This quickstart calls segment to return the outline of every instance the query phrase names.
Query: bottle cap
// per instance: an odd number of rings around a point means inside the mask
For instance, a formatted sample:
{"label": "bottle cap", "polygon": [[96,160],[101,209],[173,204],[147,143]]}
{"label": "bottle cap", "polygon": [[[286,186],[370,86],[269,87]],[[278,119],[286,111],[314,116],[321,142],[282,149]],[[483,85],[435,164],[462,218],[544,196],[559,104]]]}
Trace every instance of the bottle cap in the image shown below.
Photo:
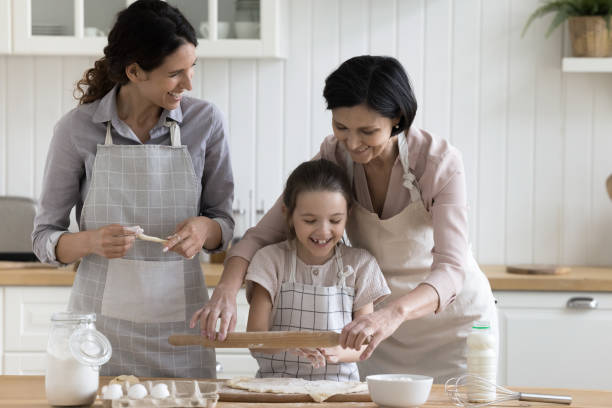
{"label": "bottle cap", "polygon": [[485,321],[484,320],[480,321],[475,321],[473,325],[472,326],[473,329],[488,329],[490,328],[490,324],[489,321]]}
{"label": "bottle cap", "polygon": [[94,367],[98,367],[108,362],[112,354],[112,348],[110,342],[107,337],[95,329],[84,327],[76,330],[72,333],[69,339],[69,348],[74,358],[79,362],[86,365]]}

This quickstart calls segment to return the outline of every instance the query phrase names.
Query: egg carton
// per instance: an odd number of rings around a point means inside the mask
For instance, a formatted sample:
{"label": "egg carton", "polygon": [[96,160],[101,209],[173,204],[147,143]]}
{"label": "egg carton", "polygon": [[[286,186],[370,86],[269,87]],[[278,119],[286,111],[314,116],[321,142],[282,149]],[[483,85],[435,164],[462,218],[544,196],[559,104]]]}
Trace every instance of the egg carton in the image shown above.
{"label": "egg carton", "polygon": [[[147,395],[141,399],[134,399],[127,396],[130,386],[134,385],[127,381],[121,384],[123,393],[121,398],[111,400],[107,399],[102,399],[104,408],[152,407],[191,407],[214,408],[219,398],[218,391],[218,384],[214,382],[210,382],[193,380],[159,380],[155,381],[144,381],[140,383],[147,389]],[[155,398],[151,395],[153,387],[162,383],[167,385],[170,396],[164,398]]]}

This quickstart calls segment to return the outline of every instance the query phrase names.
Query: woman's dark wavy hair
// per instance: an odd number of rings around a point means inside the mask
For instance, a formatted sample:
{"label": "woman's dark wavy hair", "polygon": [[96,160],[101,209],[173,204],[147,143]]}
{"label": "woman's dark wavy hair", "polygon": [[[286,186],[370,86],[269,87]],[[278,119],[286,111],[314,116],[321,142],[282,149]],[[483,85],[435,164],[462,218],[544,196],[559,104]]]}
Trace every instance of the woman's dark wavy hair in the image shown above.
{"label": "woman's dark wavy hair", "polygon": [[348,177],[345,171],[335,163],[325,159],[319,159],[305,162],[294,169],[288,178],[286,184],[283,194],[283,203],[287,209],[285,215],[289,228],[289,232],[292,237],[295,237],[295,231],[290,221],[295,210],[300,193],[324,191],[340,193],[346,200],[348,212],[352,206],[353,202],[351,187]]}
{"label": "woman's dark wavy hair", "polygon": [[197,46],[197,39],[195,30],[182,13],[176,8],[160,0],[138,0],[125,9],[118,13],[116,21],[108,36],[108,44],[104,49],[104,57],[96,61],[93,68],[88,69],[81,80],[76,84],[75,96],[82,104],[89,103],[102,98],[107,93],[117,84],[125,84],[129,81],[125,71],[126,67],[135,62],[145,71],[150,71],[160,66],[165,58],[186,42]]}
{"label": "woman's dark wavy hair", "polygon": [[383,116],[392,119],[400,117],[398,128],[393,128],[392,135],[408,130],[412,124],[417,110],[417,103],[408,76],[399,61],[392,57],[363,55],[351,58],[344,62],[326,78],[323,94],[327,104],[327,109],[332,109],[340,107],[350,107],[365,104]]}

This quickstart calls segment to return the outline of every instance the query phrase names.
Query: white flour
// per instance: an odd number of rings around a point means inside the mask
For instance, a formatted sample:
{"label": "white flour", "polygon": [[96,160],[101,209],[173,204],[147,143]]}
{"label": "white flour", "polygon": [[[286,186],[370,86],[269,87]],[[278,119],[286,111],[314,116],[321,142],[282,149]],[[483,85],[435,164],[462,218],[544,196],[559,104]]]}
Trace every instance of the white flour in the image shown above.
{"label": "white flour", "polygon": [[49,404],[62,406],[73,405],[89,405],[93,403],[96,397],[99,383],[99,371],[89,366],[84,365],[78,362],[71,356],[60,358],[48,353],[47,354],[47,364],[45,380],[45,384],[46,396]]}

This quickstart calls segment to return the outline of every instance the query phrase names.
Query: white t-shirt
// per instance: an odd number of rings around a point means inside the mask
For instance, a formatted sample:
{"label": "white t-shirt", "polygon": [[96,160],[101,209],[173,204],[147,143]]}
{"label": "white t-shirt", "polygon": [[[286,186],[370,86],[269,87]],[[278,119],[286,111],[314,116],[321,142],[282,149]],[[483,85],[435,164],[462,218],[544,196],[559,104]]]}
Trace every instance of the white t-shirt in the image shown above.
{"label": "white t-shirt", "polygon": [[[391,293],[375,258],[365,249],[349,247],[343,244],[339,244],[343,265],[350,265],[355,272],[346,278],[346,285],[355,289],[355,295],[353,307],[354,312],[369,303],[377,303]],[[291,248],[289,240],[269,245],[257,251],[251,261],[245,278],[247,299],[250,303],[254,283],[258,284],[267,290],[274,304],[283,282],[289,281],[291,257]],[[334,286],[339,284],[337,265],[333,256],[327,262],[321,265],[306,265],[298,256],[296,268],[296,282],[310,285],[323,286]]]}

